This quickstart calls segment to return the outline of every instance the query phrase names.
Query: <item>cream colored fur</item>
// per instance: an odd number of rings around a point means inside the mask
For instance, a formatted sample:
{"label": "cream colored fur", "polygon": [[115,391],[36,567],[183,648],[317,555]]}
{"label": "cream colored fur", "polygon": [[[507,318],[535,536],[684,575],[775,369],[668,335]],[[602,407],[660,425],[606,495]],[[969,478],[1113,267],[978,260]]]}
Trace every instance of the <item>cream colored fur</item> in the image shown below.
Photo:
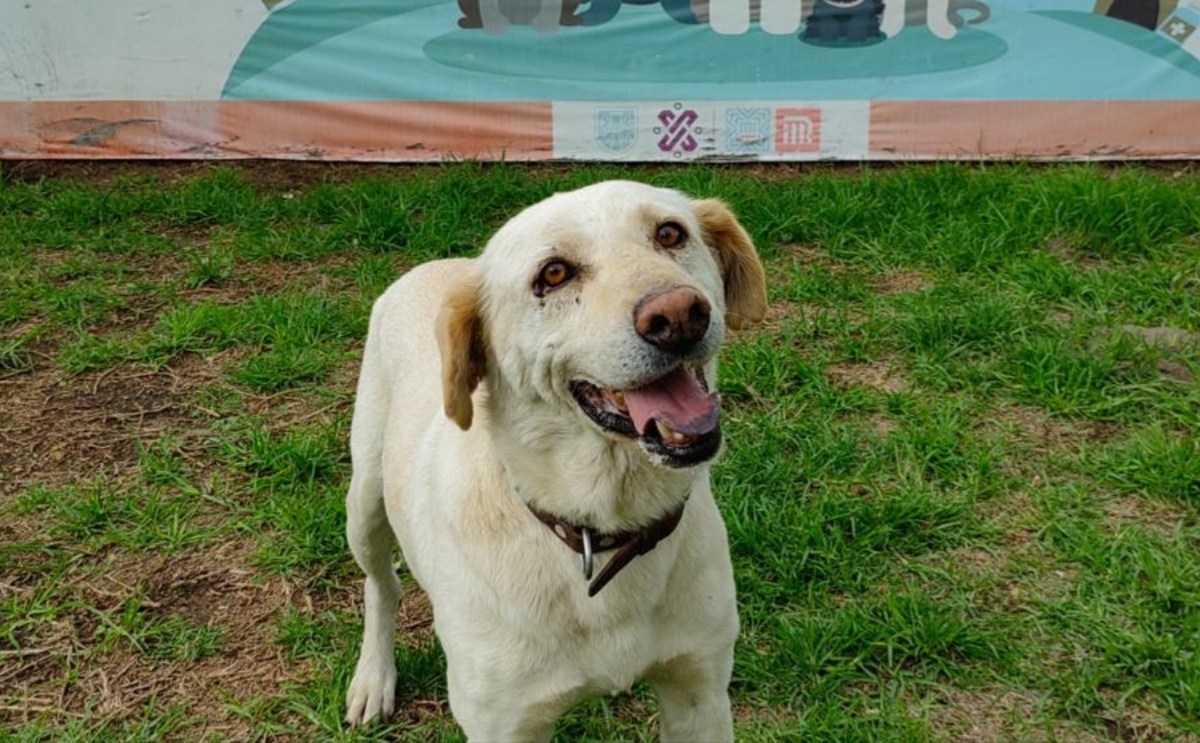
{"label": "cream colored fur", "polygon": [[[709,380],[716,380],[716,355],[725,335],[724,317],[741,324],[761,320],[766,309],[763,270],[748,236],[723,204],[631,182],[607,182],[553,197],[524,211],[499,230],[479,258],[426,263],[403,276],[378,300],[371,315],[351,433],[353,476],[347,499],[348,541],[365,574],[365,627],[360,659],[347,695],[347,720],[354,725],[393,713],[396,677],[392,647],[399,588],[392,565],[393,534],[398,538],[406,564],[433,601],[435,630],[446,652],[451,712],[471,741],[545,741],[561,713],[583,697],[626,690],[640,677],[649,680],[661,701],[660,732],[665,741],[729,741],[734,733],[727,690],[739,620],[725,530],[709,487],[709,463],[678,470],[659,465],[634,441],[604,432],[583,413],[567,388],[573,378],[623,390],[664,375],[669,363],[634,331],[632,316],[639,298],[668,286],[697,288],[712,305],[712,323],[698,350]],[[675,508],[688,497],[679,528],[651,552],[636,559],[595,597],[589,598],[579,559],[527,510],[523,499],[570,521],[606,531],[640,528]],[[572,284],[539,298],[531,290],[540,266],[554,256],[581,267]],[[686,248],[670,251],[654,245],[655,228],[667,219],[683,225],[691,237]]]}

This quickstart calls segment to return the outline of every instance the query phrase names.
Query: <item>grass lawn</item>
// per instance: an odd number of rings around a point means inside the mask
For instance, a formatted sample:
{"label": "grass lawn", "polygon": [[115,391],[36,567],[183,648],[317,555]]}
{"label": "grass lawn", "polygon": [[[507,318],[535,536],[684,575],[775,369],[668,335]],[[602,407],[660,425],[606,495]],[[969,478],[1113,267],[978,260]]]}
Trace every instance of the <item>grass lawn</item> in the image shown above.
{"label": "grass lawn", "polygon": [[[271,164],[252,166],[4,166],[0,171],[0,741],[301,740],[456,741],[427,602],[415,588],[406,593],[399,622],[399,716],[390,725],[349,732],[339,722],[360,634],[360,575],[344,545],[342,496],[348,480],[347,426],[370,303],[405,268],[436,257],[474,254],[507,216],[551,193],[609,177],[633,177],[729,200],[755,237],[768,267],[772,304],[766,327],[734,336],[721,366],[728,448],[715,473],[715,490],[730,531],[743,625],[732,689],[740,741],[1200,741],[1200,174],[1195,169],[946,165],[874,169],[453,166],[399,168]],[[576,708],[560,725],[556,741],[653,741],[655,702],[645,690]]]}

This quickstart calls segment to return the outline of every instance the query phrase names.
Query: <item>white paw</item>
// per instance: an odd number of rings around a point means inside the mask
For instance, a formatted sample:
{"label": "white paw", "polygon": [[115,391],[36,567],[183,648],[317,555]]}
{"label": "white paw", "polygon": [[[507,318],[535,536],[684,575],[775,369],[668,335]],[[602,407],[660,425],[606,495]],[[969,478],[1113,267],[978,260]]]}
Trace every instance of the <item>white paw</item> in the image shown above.
{"label": "white paw", "polygon": [[889,38],[893,38],[899,34],[904,28],[904,17],[894,15],[890,17],[885,13],[881,23],[880,29],[883,34]]}
{"label": "white paw", "polygon": [[949,20],[931,20],[928,25],[931,32],[940,39],[949,39],[954,37],[957,31],[956,27]]}
{"label": "white paw", "polygon": [[395,710],[395,693],[397,676],[394,664],[390,658],[378,660],[364,656],[360,660],[354,676],[347,692],[347,707],[346,722],[353,726],[369,723],[377,718],[386,719],[392,715]]}
{"label": "white paw", "polygon": [[746,0],[713,0],[709,5],[709,24],[712,31],[721,35],[743,35],[749,31],[751,24],[750,8]]}
{"label": "white paw", "polygon": [[506,33],[510,25],[508,20],[498,13],[493,13],[483,12],[481,8],[482,21],[482,25],[486,34],[494,36],[500,36]]}

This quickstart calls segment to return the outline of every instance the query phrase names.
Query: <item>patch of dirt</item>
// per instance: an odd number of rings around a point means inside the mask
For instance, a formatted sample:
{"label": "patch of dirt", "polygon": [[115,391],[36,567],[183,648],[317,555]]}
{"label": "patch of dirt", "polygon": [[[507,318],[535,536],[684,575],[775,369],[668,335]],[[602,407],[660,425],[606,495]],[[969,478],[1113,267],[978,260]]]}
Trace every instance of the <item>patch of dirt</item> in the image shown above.
{"label": "patch of dirt", "polygon": [[[780,247],[781,251],[790,264],[790,268],[802,270],[820,268],[835,276],[845,275],[851,271],[850,267],[827,253],[824,249],[815,245],[805,244],[791,244]],[[789,270],[769,271],[768,278],[768,285],[783,287],[790,285],[792,279],[793,271]]]}
{"label": "patch of dirt", "polygon": [[939,552],[932,557],[933,564],[976,585],[973,589],[975,602],[990,609],[1002,607],[1013,613],[1024,613],[1031,610],[1030,603],[1065,598],[1076,586],[1081,574],[1077,566],[1058,563],[1039,545],[1036,529],[1041,525],[1038,514],[1024,511],[1030,506],[1027,496],[1014,494],[989,501],[979,508],[982,520],[1004,533],[1000,541],[986,546],[964,545]]}
{"label": "patch of dirt", "polygon": [[987,549],[971,546],[961,546],[944,551],[941,556],[944,563],[973,577],[979,577],[1003,574],[1011,566],[1012,556],[1010,552],[1005,549]]}
{"label": "patch of dirt", "polygon": [[283,431],[299,425],[316,422],[329,425],[337,425],[339,416],[348,415],[352,410],[360,365],[361,342],[353,346],[358,350],[351,359],[340,362],[330,371],[326,389],[334,394],[328,397],[314,398],[309,387],[295,387],[269,393],[243,393],[242,398],[245,413],[263,417],[262,426],[273,431]]}
{"label": "patch of dirt", "polygon": [[907,380],[888,363],[881,361],[872,362],[846,361],[831,364],[825,368],[826,374],[835,385],[844,388],[857,385],[885,393],[898,393],[908,391],[910,387]]}
{"label": "patch of dirt", "polygon": [[1007,585],[1003,603],[1011,609],[1019,609],[1026,606],[1031,602],[1057,601],[1066,598],[1076,587],[1082,572],[1077,566],[1047,567]]}
{"label": "patch of dirt", "polygon": [[414,170],[416,167],[382,163],[324,163],[277,160],[201,161],[75,161],[32,160],[5,163],[3,178],[15,182],[33,182],[48,178],[79,181],[98,186],[111,186],[127,178],[151,178],[165,186],[201,177],[219,168],[239,172],[250,182],[265,190],[282,190],[304,188],[327,182],[341,183],[352,179]]}
{"label": "patch of dirt", "polygon": [[1047,241],[1045,248],[1048,252],[1061,260],[1062,262],[1086,269],[1101,267],[1107,262],[1098,256],[1081,251],[1064,238],[1056,237]]}
{"label": "patch of dirt", "polygon": [[1119,327],[1119,331],[1137,338],[1147,345],[1155,349],[1159,355],[1158,370],[1163,376],[1184,384],[1190,384],[1196,377],[1194,369],[1200,368],[1200,334],[1169,326],[1161,326],[1147,327],[1127,324]]}
{"label": "patch of dirt", "polygon": [[431,603],[427,594],[415,586],[410,586],[404,590],[397,620],[398,640],[413,648],[426,646],[433,638],[433,612]]}
{"label": "patch of dirt", "polygon": [[887,273],[872,282],[872,287],[875,292],[882,295],[889,295],[925,291],[933,287],[933,283],[923,275],[914,271],[896,270]]}
{"label": "patch of dirt", "polygon": [[1173,355],[1179,355],[1189,351],[1200,351],[1200,334],[1169,326],[1160,326],[1148,327],[1126,324],[1119,327],[1120,331],[1137,337],[1147,344],[1166,354]]}
{"label": "patch of dirt", "polygon": [[1110,739],[1124,743],[1198,743],[1200,737],[1193,734],[1180,733],[1160,714],[1139,704],[1136,698],[1126,701],[1110,690],[1101,690],[1100,694],[1109,708],[1100,712],[1096,717],[1104,727]]}
{"label": "patch of dirt", "polygon": [[1135,527],[1169,540],[1180,528],[1195,522],[1195,518],[1184,510],[1160,500],[1146,498],[1132,494],[1107,499],[1103,504],[1104,515],[1102,525],[1111,532],[1116,533]]}
{"label": "patch of dirt", "polygon": [[867,422],[871,429],[877,434],[882,437],[886,437],[898,428],[898,424],[890,418],[881,413],[877,413],[868,417]]}
{"label": "patch of dirt", "polygon": [[57,248],[37,247],[31,251],[35,261],[37,274],[63,281],[69,281],[98,273],[115,274],[126,279],[141,278],[159,282],[165,277],[175,274],[187,263],[178,253],[172,252],[157,254],[133,253],[106,253],[94,252],[84,255],[88,262],[81,269],[75,270],[69,267],[70,261],[79,255],[74,248]]}
{"label": "patch of dirt", "polygon": [[996,497],[981,501],[976,508],[980,519],[989,523],[1004,534],[1004,548],[1019,553],[1028,552],[1037,549],[1037,530],[1041,525],[1043,519],[1042,512],[1026,490],[1013,490]]}
{"label": "patch of dirt", "polygon": [[833,273],[839,273],[845,270],[845,265],[831,256],[821,247],[809,244],[796,243],[783,246],[780,249],[782,253],[790,257],[794,264],[801,266],[822,266],[829,269]]}
{"label": "patch of dirt", "polygon": [[1047,703],[1036,692],[992,687],[980,690],[942,689],[934,697],[928,707],[926,719],[943,740],[959,743],[1010,743],[1014,741],[1069,743],[1106,743],[1108,739],[1069,721],[1048,719],[1044,709]]}
{"label": "patch of dirt", "polygon": [[735,332],[749,336],[764,332],[777,332],[783,328],[786,321],[790,319],[797,310],[797,304],[786,300],[775,300],[768,303],[767,311],[763,321],[760,325]]}
{"label": "patch of dirt", "polygon": [[[38,718],[55,727],[86,716],[111,722],[138,716],[151,701],[160,709],[178,704],[196,723],[177,733],[185,739],[250,740],[253,731],[225,706],[281,693],[286,684],[306,681],[313,662],[286,657],[275,639],[280,614],[288,606],[302,612],[351,605],[351,593],[312,592],[303,582],[267,576],[253,567],[254,538],[244,535],[170,555],[105,548],[95,555],[84,545],[51,543],[41,516],[20,516],[10,511],[0,518],[0,539],[7,544],[30,543],[13,575],[0,575],[0,600],[24,602],[45,589],[52,575],[41,562],[71,552],[70,571],[55,583],[49,601],[58,608],[55,615],[18,628],[18,649],[5,642],[0,655],[0,727],[17,726]],[[32,371],[0,381],[0,513],[21,492],[35,483],[54,487],[88,481],[101,474],[120,483],[135,475],[138,447],[166,436],[183,441],[182,455],[194,476],[212,468],[198,443],[209,436],[212,413],[195,404],[198,390],[220,384],[222,368],[238,357],[238,351],[210,355],[183,354],[159,370],[126,363],[96,372],[70,376],[53,367],[50,355],[41,353]],[[148,620],[183,619],[190,626],[219,628],[223,642],[218,653],[193,661],[171,661],[148,656],[121,639],[104,639],[123,612],[140,606],[137,612]],[[272,425],[289,426],[311,420],[333,420],[349,409],[358,362],[349,360],[336,368],[334,386],[346,392],[333,398],[315,398],[308,390],[247,397],[247,410],[271,414]],[[406,597],[400,622],[414,642],[431,635],[431,615],[426,598],[415,590]],[[296,264],[273,274],[281,286],[310,270],[317,281],[320,268]]]}
{"label": "patch of dirt", "polygon": [[1048,446],[1069,451],[1076,449],[1081,441],[1105,442],[1120,434],[1120,426],[1111,422],[1061,418],[1053,416],[1042,408],[1021,404],[1011,404],[992,410],[980,426],[985,429],[996,429],[1014,434],[1021,441],[1044,448]]}
{"label": "patch of dirt", "polygon": [[1047,312],[1047,319],[1050,323],[1062,327],[1070,326],[1074,320],[1074,314],[1065,310],[1058,309]]}
{"label": "patch of dirt", "polygon": [[192,391],[219,378],[219,358],[185,354],[158,370],[148,370],[131,365],[118,365],[99,372],[70,376],[44,363],[28,374],[0,381],[0,440],[0,506],[18,492],[36,483],[54,487],[84,481],[102,472],[111,473],[135,462],[138,442],[151,442],[167,433],[183,439],[204,431],[187,405]]}
{"label": "patch of dirt", "polygon": [[[268,579],[247,566],[255,548],[252,538],[243,536],[225,543],[171,556],[114,552],[73,573],[74,577],[56,588],[56,604],[78,601],[91,609],[70,611],[54,621],[40,623],[32,639],[39,653],[7,672],[0,699],[0,720],[17,725],[42,715],[63,720],[89,713],[113,721],[137,715],[151,700],[160,707],[181,705],[187,715],[199,718],[207,731],[227,733],[226,739],[246,739],[250,732],[224,705],[231,700],[244,701],[270,694],[287,683],[303,681],[308,664],[284,657],[274,639],[278,616],[304,589],[281,578]],[[105,632],[129,606],[139,604],[147,620],[181,617],[194,627],[212,626],[221,629],[221,651],[196,660],[171,661],[148,657],[122,639],[104,648]]]}
{"label": "patch of dirt", "polygon": [[[255,295],[271,296],[293,288],[301,288],[307,291],[327,291],[333,293],[344,291],[352,283],[352,279],[337,275],[336,269],[354,264],[356,256],[352,254],[335,253],[304,260],[272,260],[257,262],[241,262],[235,265],[233,275],[228,279],[200,287],[180,290],[180,297],[195,302],[209,301],[222,304],[233,304]],[[397,259],[395,276],[399,277],[408,266]]]}
{"label": "patch of dirt", "polygon": [[[157,293],[145,294],[138,285],[145,283],[164,285],[187,266],[178,253],[155,255],[133,254],[92,254],[88,258],[96,263],[111,266],[111,270],[86,267],[76,274],[66,267],[69,258],[74,254],[71,250],[39,248],[33,251],[38,266],[35,276],[68,292],[74,282],[103,282],[114,288],[114,293],[124,301],[123,305],[108,310],[103,318],[86,326],[88,331],[95,334],[142,329],[149,327],[157,318],[165,302]],[[35,313],[24,318],[20,324],[7,330],[2,337],[17,338],[32,330],[46,318]],[[56,350],[66,332],[53,332],[38,339],[46,353]]]}
{"label": "patch of dirt", "polygon": [[[300,188],[326,182],[340,183],[352,179],[375,176],[410,175],[445,167],[441,164],[346,162],[318,162],[303,160],[246,159],[232,160],[7,160],[0,172],[0,181],[33,182],[46,178],[74,180],[100,185],[109,184],[128,177],[152,177],[162,183],[172,183],[193,178],[218,168],[238,171],[251,182],[264,188]],[[856,181],[862,178],[864,170],[862,163],[833,161],[794,163],[752,162],[722,164],[721,169],[734,170],[760,180],[785,181],[790,185],[815,173],[824,178],[833,175]],[[1165,160],[1140,162],[1139,167],[1164,179],[1177,179],[1191,175],[1196,169],[1192,164]],[[578,164],[556,162],[521,163],[522,172],[537,176],[566,175],[578,172]],[[872,162],[868,169],[875,174],[884,174],[913,167],[908,161]],[[675,172],[676,164],[641,164],[638,169],[647,179]],[[1114,177],[1128,171],[1129,161],[1090,162],[1093,167],[1110,170]],[[472,166],[482,169],[511,167],[510,163],[483,163]],[[1053,170],[1059,163],[1033,163],[1028,167]]]}

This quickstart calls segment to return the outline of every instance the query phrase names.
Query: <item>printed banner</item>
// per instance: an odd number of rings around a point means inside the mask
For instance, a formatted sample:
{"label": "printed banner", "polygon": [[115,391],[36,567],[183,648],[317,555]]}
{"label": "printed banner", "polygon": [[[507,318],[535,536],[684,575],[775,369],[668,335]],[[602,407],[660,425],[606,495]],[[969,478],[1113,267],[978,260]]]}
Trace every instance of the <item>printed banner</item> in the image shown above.
{"label": "printed banner", "polygon": [[104,0],[0,0],[0,158],[274,158],[403,161],[463,158],[532,160],[563,159],[634,161],[1009,158],[1056,159],[1182,158],[1200,156],[1200,0],[391,0]]}
{"label": "printed banner", "polygon": [[739,159],[774,160],[861,159],[868,157],[869,102],[744,101],[721,103],[683,101],[639,102],[579,102],[557,103],[553,106],[554,157],[565,159],[647,161],[675,161],[701,159],[735,160]]}

